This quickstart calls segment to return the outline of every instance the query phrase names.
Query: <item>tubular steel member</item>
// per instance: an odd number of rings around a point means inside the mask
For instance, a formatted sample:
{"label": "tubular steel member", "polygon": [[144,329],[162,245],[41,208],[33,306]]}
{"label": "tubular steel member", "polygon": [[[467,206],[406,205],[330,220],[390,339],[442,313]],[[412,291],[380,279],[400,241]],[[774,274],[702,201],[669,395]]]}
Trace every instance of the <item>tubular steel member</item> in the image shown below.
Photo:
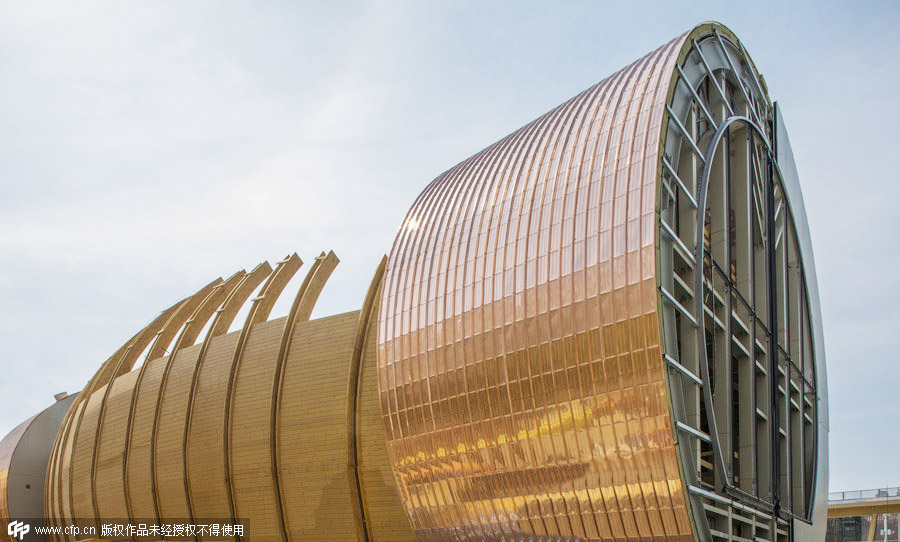
{"label": "tubular steel member", "polygon": [[579,540],[646,539],[787,541],[823,539],[827,460],[824,349],[809,235],[791,152],[761,76],[733,33],[718,23],[705,22],[439,176],[420,195],[401,226],[386,267],[379,317],[378,371],[388,449],[403,505],[420,540]]}

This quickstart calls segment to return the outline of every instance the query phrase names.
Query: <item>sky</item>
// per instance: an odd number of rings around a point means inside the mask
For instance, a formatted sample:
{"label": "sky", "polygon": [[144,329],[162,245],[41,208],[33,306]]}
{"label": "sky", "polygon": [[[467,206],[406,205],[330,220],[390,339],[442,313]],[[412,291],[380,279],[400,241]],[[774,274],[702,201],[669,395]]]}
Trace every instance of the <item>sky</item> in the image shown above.
{"label": "sky", "polygon": [[[406,211],[431,178],[702,21],[717,20],[729,26],[745,44],[784,113],[799,172],[812,235],[824,321],[830,405],[830,491],[900,486],[900,365],[900,291],[896,209],[900,193],[897,127],[900,123],[900,4],[893,2],[492,2],[1,2],[0,7],[0,436],[53,402],[53,393],[78,391],[113,352],[165,308],[213,280],[296,251],[308,263],[321,251],[333,250],[342,260],[321,296],[313,317],[359,309],[380,256],[388,252]],[[292,293],[276,307],[274,316],[286,314]]]}

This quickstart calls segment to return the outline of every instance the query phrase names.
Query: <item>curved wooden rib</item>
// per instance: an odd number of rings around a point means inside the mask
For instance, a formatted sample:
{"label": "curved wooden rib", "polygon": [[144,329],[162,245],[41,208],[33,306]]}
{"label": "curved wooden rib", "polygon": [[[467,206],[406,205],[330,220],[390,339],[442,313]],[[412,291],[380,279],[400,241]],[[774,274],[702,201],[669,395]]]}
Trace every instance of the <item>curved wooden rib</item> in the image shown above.
{"label": "curved wooden rib", "polygon": [[[225,476],[228,487],[228,495],[232,524],[237,519],[234,484],[231,474],[233,469],[231,447],[231,424],[235,378],[252,326],[266,321],[275,303],[283,290],[296,272],[302,265],[302,259],[295,253],[278,263],[275,270],[269,277],[260,295],[253,299],[253,303],[237,341],[230,369],[225,398],[225,413],[223,430],[225,463]],[[240,541],[239,536],[234,537]]]}
{"label": "curved wooden rib", "polygon": [[[81,416],[79,412],[79,406],[99,387],[97,383],[114,368],[123,353],[129,350],[141,336],[149,332],[152,336],[180,305],[189,299],[185,298],[163,311],[147,326],[138,332],[127,341],[109,358],[105,361],[81,391],[68,410],[61,426],[63,429],[57,435],[50,461],[46,486],[52,482],[54,490],[46,493],[45,504],[47,511],[47,517],[52,525],[62,527],[65,521],[65,508],[63,499],[62,482],[64,477],[69,481],[69,488],[71,488],[71,476],[64,476],[63,470],[68,468],[68,474],[72,475],[71,463],[72,457],[68,457],[68,464],[64,466],[66,443],[74,437],[80,424]],[[71,513],[71,497],[68,502]],[[71,449],[74,450],[74,441]]]}
{"label": "curved wooden rib", "polygon": [[[48,525],[53,526],[55,521],[54,512],[48,505],[56,500],[56,487],[52,482],[55,478],[56,473],[55,464],[57,456],[57,448],[60,444],[61,436],[66,429],[65,423],[66,415],[64,415],[62,424],[51,449],[51,454],[48,460],[48,474],[45,478],[44,483],[44,501],[43,505]],[[56,540],[55,536],[50,535],[52,540]]]}
{"label": "curved wooden rib", "polygon": [[278,475],[279,456],[278,451],[278,415],[281,405],[280,399],[283,386],[283,369],[288,353],[296,324],[309,320],[311,313],[324,286],[339,261],[332,250],[327,255],[323,252],[315,260],[312,267],[298,291],[285,322],[277,359],[275,363],[275,371],[273,383],[271,415],[270,419],[272,478],[276,494],[277,512],[284,540],[290,540],[289,532],[285,523],[285,497],[282,491]]}
{"label": "curved wooden rib", "polygon": [[67,511],[65,506],[70,504],[70,500],[66,497],[71,490],[69,485],[63,483],[63,478],[66,478],[71,466],[70,461],[72,453],[72,444],[74,440],[74,432],[71,431],[72,426],[78,418],[85,403],[80,403],[74,411],[72,416],[69,421],[67,432],[61,442],[59,485],[59,525],[61,526],[65,524],[67,518],[71,521],[71,508]]}
{"label": "curved wooden rib", "polygon": [[205,299],[203,303],[185,324],[184,328],[172,348],[173,352],[186,347],[193,346],[203,329],[216,312],[242,282],[247,275],[246,270],[241,270],[233,275],[223,282]]}
{"label": "curved wooden rib", "polygon": [[[69,460],[68,482],[69,486],[69,511],[74,518],[75,514],[74,491],[75,486],[74,477],[78,446],[78,438],[84,416],[87,410],[87,403],[94,392],[105,386],[104,395],[101,402],[98,414],[98,423],[103,413],[103,407],[110,388],[109,384],[119,369],[126,363],[132,363],[138,358],[145,347],[167,324],[194,296],[192,296],[178,302],[168,309],[164,311],[105,362],[75,401],[85,404],[71,426],[72,445]],[[94,458],[96,439],[91,445],[91,460]],[[96,517],[96,503],[92,497],[92,506]],[[69,410],[74,413],[74,409]]]}
{"label": "curved wooden rib", "polygon": [[[95,518],[101,518],[97,498],[96,476],[97,472],[97,459],[107,402],[113,386],[115,379],[129,372],[140,355],[152,337],[148,334],[144,334],[127,347],[116,365],[115,369],[105,388],[98,416],[97,428],[94,434],[94,440],[92,448],[90,481],[91,485],[91,498]],[[179,315],[186,314],[221,285],[223,279],[219,278],[210,283],[179,305],[172,314],[161,331],[156,334],[156,341],[154,345],[158,344],[163,335],[168,329],[181,327]],[[170,357],[169,362],[174,358],[174,352]],[[155,358],[150,357],[148,361]]]}
{"label": "curved wooden rib", "polygon": [[[148,361],[154,360],[165,355],[175,336],[191,318],[198,307],[208,296],[213,288],[218,286],[224,281],[220,278],[196,293],[184,306],[180,308],[172,318],[160,332],[147,354],[146,359]],[[171,353],[174,355],[174,348]]]}
{"label": "curved wooden rib", "polygon": [[227,332],[237,314],[246,301],[264,279],[272,273],[272,268],[267,262],[263,262],[252,271],[244,276],[219,309],[205,338],[195,367],[185,415],[185,428],[182,451],[183,449],[184,480],[189,512],[193,521],[196,516],[191,490],[188,451],[197,381],[210,344],[213,338],[223,335]]}
{"label": "curved wooden rib", "polygon": [[245,271],[241,270],[225,281],[218,284],[208,295],[185,323],[181,332],[175,342],[165,366],[159,387],[151,432],[150,453],[151,487],[157,513],[161,517],[159,497],[159,486],[157,470],[157,449],[159,437],[159,424],[170,371],[177,355],[182,348],[192,346],[206,324],[215,312],[238,285],[246,275]]}
{"label": "curved wooden rib", "polygon": [[[140,390],[148,368],[153,358],[149,357],[150,353],[160,351],[160,347],[164,353],[171,339],[183,325],[199,304],[207,297],[211,290],[221,283],[222,279],[218,278],[181,303],[162,327],[154,333],[155,339],[153,344],[150,348],[144,362],[140,368],[132,392],[124,436],[123,457],[122,461],[125,493],[124,498],[126,509],[130,520],[135,517],[130,489],[130,480],[127,474],[130,457],[134,424],[135,408]],[[134,354],[133,359],[128,360],[115,372],[119,373],[123,372],[125,367],[132,367],[140,353],[149,341],[149,337],[143,347]]]}
{"label": "curved wooden rib", "polygon": [[[74,417],[74,413],[77,407],[73,408],[78,399],[76,398],[65,415],[54,442],[48,464],[48,474],[45,479],[44,507],[49,526],[62,526],[62,515],[63,505],[60,470],[64,447],[70,435],[69,431]],[[53,535],[52,540],[60,540],[59,536]]]}
{"label": "curved wooden rib", "polygon": [[[48,474],[45,480],[45,499],[44,506],[49,526],[62,526],[62,488],[56,483],[60,480],[59,471],[64,445],[68,438],[73,417],[69,413],[74,411],[70,408],[64,417],[60,430],[57,435],[52,449],[48,467]],[[59,535],[51,535],[54,541],[60,540]]]}
{"label": "curved wooden rib", "polygon": [[[105,361],[84,387],[67,412],[53,446],[48,466],[48,475],[45,481],[45,503],[46,514],[50,525],[62,527],[64,510],[61,485],[62,479],[61,471],[64,467],[62,463],[64,454],[65,444],[72,435],[70,431],[75,415],[81,402],[90,390],[94,389],[94,384],[99,378],[130,344],[137,339],[144,330],[141,330],[124,343],[112,356]],[[158,320],[166,321],[169,312],[176,309],[179,304],[185,302],[185,298],[160,314],[150,325],[151,327]],[[54,540],[60,540],[59,536],[54,536]]]}
{"label": "curved wooden rib", "polygon": [[238,313],[249,297],[256,289],[262,281],[272,273],[273,269],[268,262],[263,262],[251,271],[219,310],[207,335],[207,339],[211,339],[215,337],[223,335],[227,333]]}
{"label": "curved wooden rib", "polygon": [[380,297],[382,281],[388,258],[384,256],[378,266],[369,287],[359,317],[352,353],[348,389],[347,430],[348,441],[347,448],[348,454],[347,463],[351,486],[356,489],[356,500],[354,504],[354,511],[357,516],[358,536],[361,541],[368,541],[369,537],[367,525],[367,518],[358,467],[357,418],[357,408],[359,393],[359,379],[363,356],[366,348],[369,327]]}

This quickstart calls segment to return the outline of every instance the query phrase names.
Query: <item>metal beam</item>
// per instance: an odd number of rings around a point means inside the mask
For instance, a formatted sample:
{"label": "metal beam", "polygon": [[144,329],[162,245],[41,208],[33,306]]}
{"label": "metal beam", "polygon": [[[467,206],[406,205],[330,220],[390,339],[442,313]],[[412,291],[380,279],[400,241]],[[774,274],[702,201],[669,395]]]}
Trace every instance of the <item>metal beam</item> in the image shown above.
{"label": "metal beam", "polygon": [[734,116],[734,112],[727,98],[725,93],[719,84],[717,79],[707,60],[703,54],[697,41],[696,40],[692,40],[693,49],[695,49],[708,75],[709,79],[713,84],[729,112],[729,116]]}
{"label": "metal beam", "polygon": [[666,104],[666,110],[669,114],[669,118],[673,121],[678,129],[681,133],[683,138],[687,140],[691,148],[702,162],[707,161],[703,153],[699,148],[696,143],[669,104]]}

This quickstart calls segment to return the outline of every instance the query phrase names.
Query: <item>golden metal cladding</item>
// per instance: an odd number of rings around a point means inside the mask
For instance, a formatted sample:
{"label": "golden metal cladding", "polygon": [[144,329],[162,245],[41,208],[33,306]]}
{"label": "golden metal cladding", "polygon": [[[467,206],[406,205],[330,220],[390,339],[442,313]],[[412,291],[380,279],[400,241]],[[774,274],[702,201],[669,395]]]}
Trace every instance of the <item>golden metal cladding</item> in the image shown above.
{"label": "golden metal cladding", "polygon": [[439,176],[420,195],[402,224],[388,261],[379,315],[378,356],[379,387],[390,456],[403,503],[420,540],[692,540],[694,536],[676,451],[662,357],[657,276],[657,199],[661,142],[666,104],[676,80],[673,69],[694,35],[687,32]]}

